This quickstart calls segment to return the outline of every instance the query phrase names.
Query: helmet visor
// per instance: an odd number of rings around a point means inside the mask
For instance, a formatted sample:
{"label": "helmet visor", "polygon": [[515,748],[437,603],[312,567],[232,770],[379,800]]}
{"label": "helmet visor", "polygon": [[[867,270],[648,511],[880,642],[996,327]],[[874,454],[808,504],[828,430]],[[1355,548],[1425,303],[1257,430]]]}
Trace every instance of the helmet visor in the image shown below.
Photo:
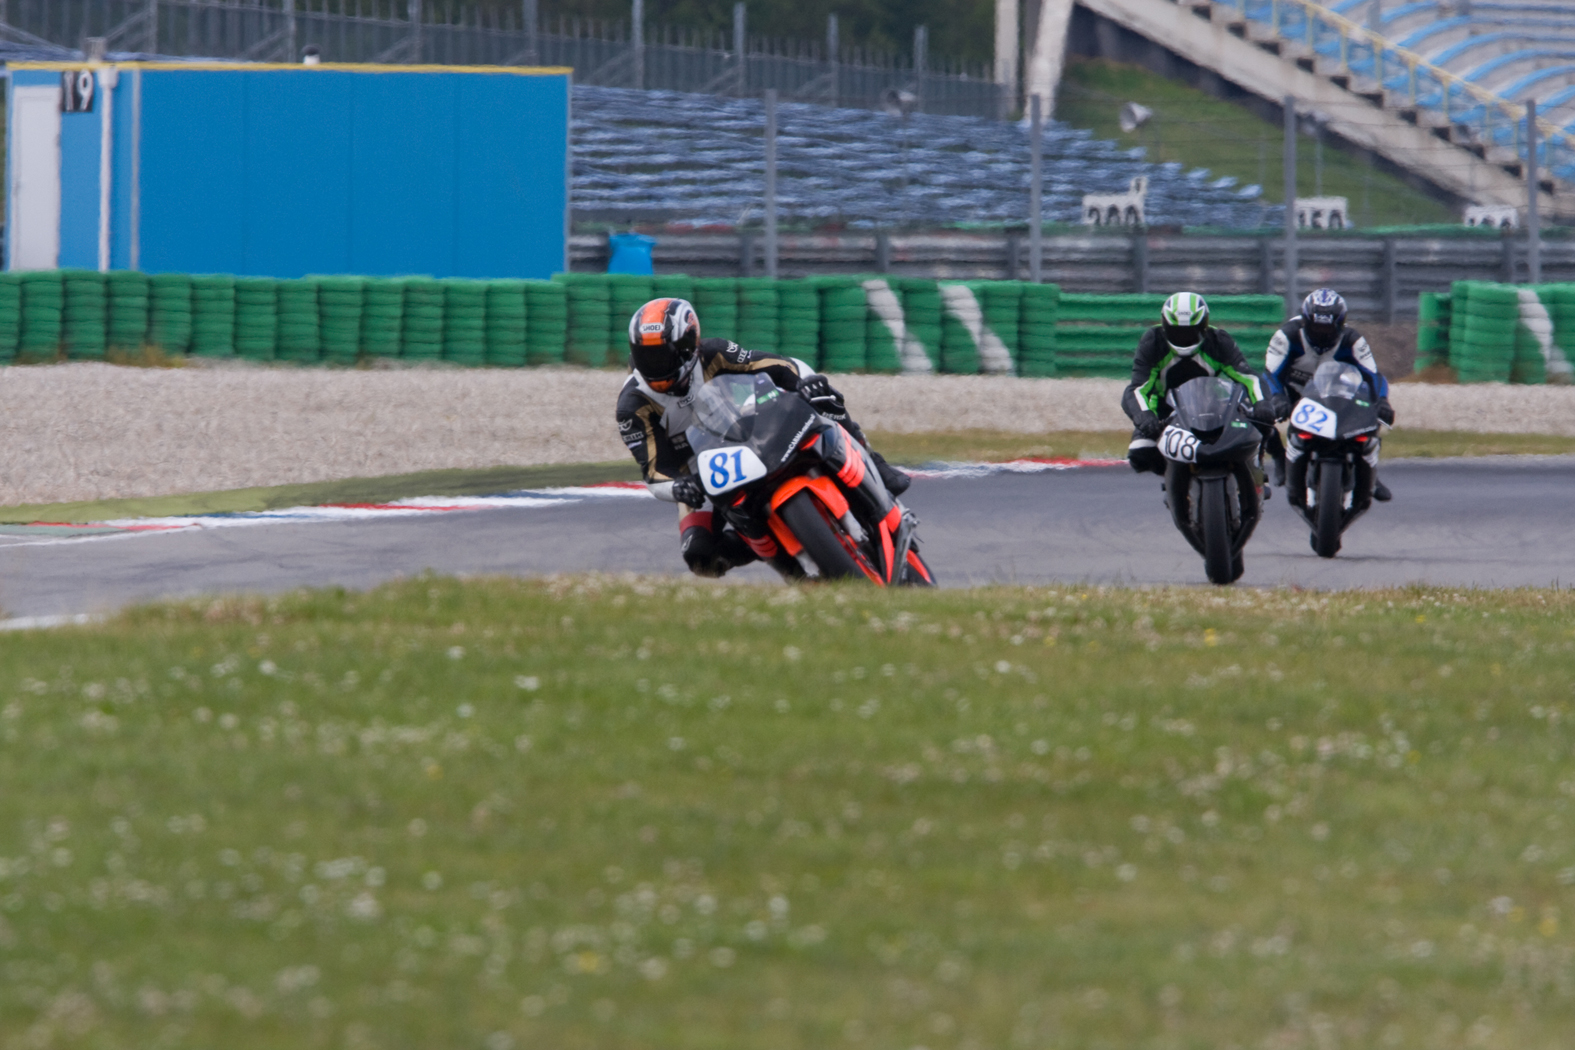
{"label": "helmet visor", "polygon": [[1321,348],[1326,348],[1332,346],[1338,338],[1340,333],[1340,326],[1334,319],[1332,315],[1315,315],[1312,319],[1304,324],[1304,330],[1310,343]]}
{"label": "helmet visor", "polygon": [[1179,352],[1189,352],[1197,350],[1202,343],[1206,324],[1182,325],[1174,325],[1166,324],[1164,328],[1165,337],[1170,346]]}

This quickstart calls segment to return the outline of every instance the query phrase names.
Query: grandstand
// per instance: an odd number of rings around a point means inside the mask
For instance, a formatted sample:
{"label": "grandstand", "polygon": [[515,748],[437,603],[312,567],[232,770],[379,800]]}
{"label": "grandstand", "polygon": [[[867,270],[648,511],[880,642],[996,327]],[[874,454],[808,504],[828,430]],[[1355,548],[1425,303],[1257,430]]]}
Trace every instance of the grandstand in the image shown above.
{"label": "grandstand", "polygon": [[1080,6],[1272,102],[1289,95],[1328,116],[1332,132],[1421,176],[1463,202],[1524,205],[1523,166],[1527,145],[1525,101],[1535,98],[1539,106],[1538,149],[1545,213],[1575,217],[1575,4],[1565,0],[1493,2],[1486,0],[1341,0],[1327,5],[1305,0],[1078,0]]}
{"label": "grandstand", "polygon": [[[857,227],[992,225],[1026,223],[1030,157],[1027,131],[1022,125],[972,117],[914,114],[904,119],[878,112],[786,103],[779,106],[779,213],[785,222],[809,225],[836,223]],[[759,100],[684,93],[577,86],[573,106],[573,200],[577,218],[616,222],[662,221],[731,226],[758,221],[763,181],[764,104]],[[1251,227],[1280,221],[1281,208],[1267,209],[1258,186],[1237,187],[1235,178],[1215,178],[1206,170],[1146,162],[1142,149],[1128,149],[1052,121],[1045,128],[1043,218],[1049,222],[1080,222],[1082,194],[1122,192],[1134,176],[1148,177],[1147,220],[1152,225]]]}

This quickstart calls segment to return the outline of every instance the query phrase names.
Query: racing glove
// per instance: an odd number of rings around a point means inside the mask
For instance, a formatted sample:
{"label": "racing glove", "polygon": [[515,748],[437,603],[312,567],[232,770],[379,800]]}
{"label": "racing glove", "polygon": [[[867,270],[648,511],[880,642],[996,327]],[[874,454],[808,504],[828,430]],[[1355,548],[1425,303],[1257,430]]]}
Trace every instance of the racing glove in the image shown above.
{"label": "racing glove", "polygon": [[704,506],[707,497],[698,476],[691,474],[679,475],[673,482],[671,491],[675,501],[696,508]]}
{"label": "racing glove", "polygon": [[1163,433],[1164,423],[1153,413],[1145,410],[1141,412],[1134,421],[1134,428],[1137,435],[1147,440],[1155,440]]}
{"label": "racing glove", "polygon": [[816,374],[801,381],[797,392],[806,399],[816,411],[834,421],[841,422],[848,419],[843,395],[832,387],[828,380],[822,375]]}
{"label": "racing glove", "polygon": [[1393,426],[1395,418],[1395,413],[1390,403],[1387,398],[1380,398],[1377,403],[1376,408],[1377,414],[1379,418],[1384,424]]}
{"label": "racing glove", "polygon": [[1281,418],[1282,414],[1280,407],[1273,398],[1264,398],[1256,402],[1252,407],[1251,413],[1254,421],[1267,425],[1271,425],[1275,423]]}

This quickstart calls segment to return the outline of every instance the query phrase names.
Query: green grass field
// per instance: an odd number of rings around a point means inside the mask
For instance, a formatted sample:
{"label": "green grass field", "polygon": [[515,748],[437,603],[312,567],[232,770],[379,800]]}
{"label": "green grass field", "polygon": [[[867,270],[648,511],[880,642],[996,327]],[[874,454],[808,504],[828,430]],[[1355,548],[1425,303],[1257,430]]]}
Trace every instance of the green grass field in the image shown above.
{"label": "green grass field", "polygon": [[567,577],[539,582],[417,579],[359,595],[334,592],[149,607],[98,626],[0,638],[0,1046],[117,1048],[871,1048],[1566,1047],[1575,1024],[1575,769],[1568,726],[1575,675],[1575,599],[1567,592],[988,589],[924,594]]}
{"label": "green grass field", "polygon": [[[1154,161],[1178,161],[1190,168],[1207,168],[1216,176],[1234,175],[1242,185],[1261,184],[1266,202],[1280,203],[1284,200],[1283,130],[1259,118],[1244,106],[1221,100],[1132,64],[1074,57],[1069,60],[1057,101],[1056,118],[1127,146],[1145,146]],[[1322,188],[1324,194],[1347,196],[1353,221],[1360,226],[1459,221],[1448,208],[1391,175],[1369,168],[1365,163],[1325,143]],[[1319,189],[1314,140],[1303,136],[1298,146],[1298,195],[1311,196]],[[1138,102],[1156,111],[1149,125],[1131,133],[1121,131],[1118,118],[1122,102]]]}

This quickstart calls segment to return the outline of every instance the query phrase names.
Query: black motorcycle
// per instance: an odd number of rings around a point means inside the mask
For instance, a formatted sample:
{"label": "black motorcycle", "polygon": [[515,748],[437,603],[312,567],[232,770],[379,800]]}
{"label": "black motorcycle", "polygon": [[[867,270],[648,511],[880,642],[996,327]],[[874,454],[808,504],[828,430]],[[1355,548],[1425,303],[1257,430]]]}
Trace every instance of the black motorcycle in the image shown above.
{"label": "black motorcycle", "polygon": [[767,375],[720,374],[663,418],[670,430],[682,433],[695,457],[698,476],[715,507],[757,553],[788,577],[865,578],[879,585],[934,585],[936,579],[919,552],[918,518],[887,491],[869,454],[842,426],[818,413],[804,398],[776,386]]}
{"label": "black motorcycle", "polygon": [[1240,578],[1244,571],[1243,550],[1260,519],[1262,509],[1260,455],[1262,434],[1246,402],[1246,388],[1224,377],[1198,377],[1183,384],[1166,396],[1174,409],[1157,445],[1167,461],[1166,502],[1178,530],[1203,557],[1209,582],[1226,585]]}
{"label": "black motorcycle", "polygon": [[1361,371],[1349,363],[1328,361],[1321,363],[1305,386],[1289,421],[1289,444],[1302,454],[1289,464],[1286,489],[1291,504],[1311,526],[1310,546],[1322,558],[1333,558],[1341,549],[1343,531],[1371,507],[1374,473],[1364,457],[1377,439],[1380,421],[1376,399]]}

